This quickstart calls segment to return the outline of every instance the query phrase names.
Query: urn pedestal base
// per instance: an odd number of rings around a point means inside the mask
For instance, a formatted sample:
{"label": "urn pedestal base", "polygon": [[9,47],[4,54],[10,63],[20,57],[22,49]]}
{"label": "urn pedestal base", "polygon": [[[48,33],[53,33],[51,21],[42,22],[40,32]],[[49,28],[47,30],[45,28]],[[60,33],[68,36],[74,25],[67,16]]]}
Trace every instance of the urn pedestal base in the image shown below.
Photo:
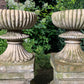
{"label": "urn pedestal base", "polygon": [[0,84],[30,84],[30,81],[24,80],[0,80]]}
{"label": "urn pedestal base", "polygon": [[[53,84],[84,84],[84,53],[81,48],[80,45],[80,38],[82,38],[82,34],[80,33],[78,34],[80,34],[77,38],[76,35],[77,37],[76,33],[72,32],[67,32],[69,33],[65,34],[66,33],[59,35],[65,38],[66,37],[65,43],[66,43],[64,47],[60,52],[56,53],[52,53],[51,55],[51,59],[50,59],[52,67],[53,67],[54,77],[53,77],[54,79],[55,80],[50,83]],[[73,38],[70,37],[70,33],[73,37]],[[76,39],[73,39],[74,38]]]}
{"label": "urn pedestal base", "polygon": [[84,84],[84,73],[83,72],[81,73],[64,73],[54,72],[54,76],[55,74],[54,80],[49,84]]}
{"label": "urn pedestal base", "polygon": [[50,60],[51,62],[51,64],[53,68],[53,79],[54,77],[53,82],[52,80],[50,84],[84,84],[84,66],[82,65],[76,65],[72,64],[74,65],[70,64],[72,65],[64,63],[60,62],[59,63],[59,59],[58,61],[54,61],[56,60],[54,55],[56,54],[54,53],[53,53]]}
{"label": "urn pedestal base", "polygon": [[34,77],[34,59],[31,59],[33,60],[23,63],[14,64],[8,63],[10,64],[3,63],[5,64],[1,63],[0,64],[0,84],[30,84],[30,82]]}

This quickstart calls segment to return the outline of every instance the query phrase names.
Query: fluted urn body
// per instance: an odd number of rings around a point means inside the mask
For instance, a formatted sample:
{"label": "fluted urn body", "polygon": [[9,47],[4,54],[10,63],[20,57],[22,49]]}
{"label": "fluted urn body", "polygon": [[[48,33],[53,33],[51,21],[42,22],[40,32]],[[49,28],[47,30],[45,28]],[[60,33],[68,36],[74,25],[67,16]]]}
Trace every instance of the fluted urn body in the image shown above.
{"label": "fluted urn body", "polygon": [[5,10],[0,9],[0,25],[1,25],[0,29],[14,30],[19,30],[31,28],[33,25],[34,27],[35,22],[36,24],[37,17],[34,12],[23,11],[19,10],[9,10],[3,9]]}
{"label": "fluted urn body", "polygon": [[7,9],[9,10],[3,9],[5,10],[0,9],[0,29],[5,29],[9,31],[5,34],[0,36],[0,38],[5,39],[7,39],[8,46],[5,52],[1,55],[0,56],[0,61],[3,62],[10,62],[14,63],[25,62],[32,59],[33,58],[33,54],[31,53],[29,53],[23,48],[22,43],[22,39],[28,38],[30,36],[23,34],[22,34],[21,30],[24,29],[28,29],[34,26],[35,22],[36,24],[37,17],[34,12],[23,11],[19,10],[11,10]]}
{"label": "fluted urn body", "polygon": [[[65,43],[66,43],[64,47],[60,52],[56,53],[52,53],[51,60],[51,65],[53,66],[54,70],[54,78],[56,81],[57,77],[58,73],[57,75],[56,72],[63,73],[69,73],[84,72],[84,53],[81,48],[80,45],[80,39],[84,38],[84,34],[80,32],[80,29],[84,29],[84,9],[75,9],[71,10],[59,11],[52,14],[52,21],[54,25],[60,28],[68,30],[66,32],[59,35],[59,37],[63,38],[65,39]],[[66,78],[66,74],[64,75],[61,76],[65,78]],[[63,84],[68,84],[69,82],[65,83]],[[56,83],[52,83],[50,84],[54,84]],[[59,84],[58,82],[57,84]],[[70,84],[72,84],[71,82]],[[74,82],[73,84],[75,84]]]}
{"label": "fluted urn body", "polygon": [[84,29],[84,18],[83,20],[84,14],[84,9],[75,9],[71,10],[68,10],[56,12],[52,14],[52,21],[54,25],[60,28],[71,30],[77,30]]}

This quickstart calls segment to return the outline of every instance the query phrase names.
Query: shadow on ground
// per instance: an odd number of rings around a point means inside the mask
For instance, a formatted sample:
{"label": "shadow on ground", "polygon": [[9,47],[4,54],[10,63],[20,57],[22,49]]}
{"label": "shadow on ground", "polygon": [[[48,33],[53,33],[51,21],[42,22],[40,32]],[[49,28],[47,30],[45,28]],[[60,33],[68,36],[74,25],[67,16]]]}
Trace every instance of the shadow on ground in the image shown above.
{"label": "shadow on ground", "polygon": [[53,77],[53,73],[52,69],[47,69],[49,70],[43,70],[39,71],[37,76],[35,76],[35,77],[31,82],[31,84],[49,84],[50,82],[51,80],[52,82]]}

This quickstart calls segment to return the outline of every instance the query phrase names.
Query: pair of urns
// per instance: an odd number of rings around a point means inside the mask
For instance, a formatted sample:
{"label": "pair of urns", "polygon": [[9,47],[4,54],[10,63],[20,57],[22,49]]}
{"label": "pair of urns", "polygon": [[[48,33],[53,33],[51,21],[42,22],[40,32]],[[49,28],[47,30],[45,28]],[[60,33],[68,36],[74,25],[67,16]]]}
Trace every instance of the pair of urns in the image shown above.
{"label": "pair of urns", "polygon": [[[32,27],[36,23],[37,19],[37,17],[35,13],[26,11],[16,10],[9,10],[3,9],[5,10],[0,9],[0,29],[6,29],[9,31],[5,34],[0,36],[0,38],[5,39],[9,40],[8,41],[8,47],[4,53],[0,56],[0,61],[9,62],[21,62],[25,61],[25,62],[33,58],[33,55],[31,53],[27,53],[27,51],[25,51],[21,45],[22,39],[26,38],[29,36],[21,33],[23,32],[19,31],[23,29],[28,29]],[[77,43],[79,44],[80,43],[80,39],[84,38],[84,34],[82,34],[79,30],[84,28],[84,9],[75,9],[71,10],[68,10],[56,12],[52,14],[52,20],[54,25],[60,28],[63,28],[67,30],[67,32],[60,35],[59,36],[66,39],[66,44],[63,50],[60,52],[55,55],[57,55],[56,57],[57,61],[60,60],[60,62],[68,63],[67,62],[74,64],[79,63],[79,64],[83,64],[84,62],[84,56],[81,55],[84,55],[84,53],[81,49],[79,45],[78,45],[74,47],[73,48],[73,44],[77,44]],[[15,45],[19,44],[18,45],[18,46]],[[70,44],[72,45],[69,45]]]}

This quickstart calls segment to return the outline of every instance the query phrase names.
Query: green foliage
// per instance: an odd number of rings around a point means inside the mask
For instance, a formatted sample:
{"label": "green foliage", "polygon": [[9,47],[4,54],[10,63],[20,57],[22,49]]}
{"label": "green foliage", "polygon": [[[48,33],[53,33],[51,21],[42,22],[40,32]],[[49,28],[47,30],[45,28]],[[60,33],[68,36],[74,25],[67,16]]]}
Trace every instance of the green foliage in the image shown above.
{"label": "green foliage", "polygon": [[0,39],[0,54],[2,54],[5,50],[7,46],[7,41],[5,40]]}
{"label": "green foliage", "polygon": [[25,10],[29,11],[34,9],[35,7],[35,2],[32,0],[26,0],[25,3],[18,3],[13,0],[5,0],[8,4],[7,5],[9,9],[14,9],[21,10]]}
{"label": "green foliage", "polygon": [[[45,68],[44,67],[47,69],[50,68],[50,61],[49,63],[50,58],[50,54],[45,55],[47,54],[42,54],[38,55],[37,53],[36,57],[36,61],[37,65],[35,65],[41,68]],[[39,60],[39,61],[38,62],[38,60]]]}
{"label": "green foliage", "polygon": [[35,64],[35,75],[39,74],[38,73],[38,70],[41,69],[42,70],[43,69],[47,69],[51,68],[50,61],[49,62],[50,58],[50,54],[45,54],[41,53],[43,54],[36,54],[36,56],[35,61],[36,59]]}
{"label": "green foliage", "polygon": [[57,5],[56,6],[57,10],[61,10],[72,9],[79,9],[80,7],[80,9],[84,7],[83,4],[84,4],[84,0],[55,0],[57,1]]}
{"label": "green foliage", "polygon": [[28,38],[24,40],[23,46],[26,46],[24,47],[28,52],[32,53],[33,51],[32,47],[36,44],[35,43],[34,39],[32,39]]}
{"label": "green foliage", "polygon": [[[7,41],[5,40],[0,39],[0,54],[2,54],[5,50],[7,46]],[[1,30],[0,33],[0,35],[4,34],[8,31],[4,30]]]}

